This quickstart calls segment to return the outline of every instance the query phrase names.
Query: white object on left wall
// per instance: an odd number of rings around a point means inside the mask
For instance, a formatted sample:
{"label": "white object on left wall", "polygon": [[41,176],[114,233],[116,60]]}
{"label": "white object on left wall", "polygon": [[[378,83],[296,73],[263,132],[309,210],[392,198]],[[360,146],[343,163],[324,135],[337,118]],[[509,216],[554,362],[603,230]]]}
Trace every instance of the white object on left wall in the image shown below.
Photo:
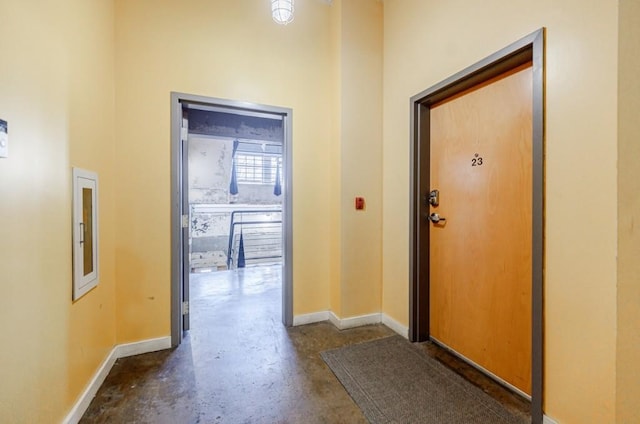
{"label": "white object on left wall", "polygon": [[0,158],[8,158],[8,123],[4,120],[0,120]]}
{"label": "white object on left wall", "polygon": [[97,173],[73,167],[73,287],[72,300],[76,300],[98,285],[99,278],[98,243],[98,178]]}

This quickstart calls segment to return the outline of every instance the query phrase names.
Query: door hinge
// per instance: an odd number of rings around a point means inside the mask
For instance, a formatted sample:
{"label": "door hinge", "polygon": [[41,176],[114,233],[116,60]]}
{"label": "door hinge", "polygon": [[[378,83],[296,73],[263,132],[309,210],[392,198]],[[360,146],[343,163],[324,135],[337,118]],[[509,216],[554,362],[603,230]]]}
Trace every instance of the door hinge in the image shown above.
{"label": "door hinge", "polygon": [[182,306],[182,315],[188,315],[189,313],[189,301],[183,301]]}
{"label": "door hinge", "polygon": [[189,228],[189,215],[182,215],[182,228]]}

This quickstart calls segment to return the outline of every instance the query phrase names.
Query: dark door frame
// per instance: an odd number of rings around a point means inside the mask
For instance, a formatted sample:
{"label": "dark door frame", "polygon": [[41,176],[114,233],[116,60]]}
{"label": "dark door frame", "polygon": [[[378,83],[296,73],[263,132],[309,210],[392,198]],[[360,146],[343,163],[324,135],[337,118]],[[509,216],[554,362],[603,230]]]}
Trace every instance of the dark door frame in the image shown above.
{"label": "dark door frame", "polygon": [[249,103],[182,93],[172,92],[171,97],[171,330],[172,348],[181,343],[185,325],[183,318],[184,276],[184,267],[188,265],[184,245],[183,214],[188,214],[183,206],[186,198],[183,187],[184,157],[186,151],[183,147],[181,132],[182,130],[183,106],[198,106],[217,109],[221,111],[250,115],[254,114],[278,116],[282,118],[284,130],[283,151],[283,200],[282,219],[283,232],[282,317],[283,325],[289,327],[293,325],[293,236],[292,213],[292,109]]}
{"label": "dark door frame", "polygon": [[544,239],[544,145],[545,127],[544,104],[545,92],[544,27],[411,98],[411,182],[410,261],[410,292],[409,339],[414,342],[429,340],[429,261],[422,259],[429,257],[429,235],[430,227],[424,217],[428,212],[426,197],[430,189],[429,173],[430,157],[430,106],[525,63],[532,62],[533,83],[532,168],[532,354],[532,391],[531,402],[532,424],[543,423],[543,301]]}

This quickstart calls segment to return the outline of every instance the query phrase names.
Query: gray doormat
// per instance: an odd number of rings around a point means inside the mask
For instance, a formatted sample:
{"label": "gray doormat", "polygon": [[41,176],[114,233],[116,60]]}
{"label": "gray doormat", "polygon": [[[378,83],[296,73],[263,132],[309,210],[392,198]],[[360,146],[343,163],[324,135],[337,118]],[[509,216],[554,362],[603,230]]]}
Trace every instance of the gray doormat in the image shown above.
{"label": "gray doormat", "polygon": [[529,421],[513,414],[492,398],[457,374],[423,352],[400,336],[392,336],[372,341],[323,352],[321,356],[372,424],[392,423],[449,424],[521,424]]}

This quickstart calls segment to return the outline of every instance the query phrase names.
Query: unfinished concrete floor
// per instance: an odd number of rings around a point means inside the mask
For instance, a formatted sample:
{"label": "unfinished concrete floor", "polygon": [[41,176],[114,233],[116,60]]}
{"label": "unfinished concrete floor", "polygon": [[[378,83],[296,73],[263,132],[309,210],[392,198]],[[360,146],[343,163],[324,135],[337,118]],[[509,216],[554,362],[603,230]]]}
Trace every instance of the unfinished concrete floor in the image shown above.
{"label": "unfinished concrete floor", "polygon": [[[191,275],[191,328],[178,348],[118,360],[80,423],[152,423],[156,424],[229,423],[366,423],[364,416],[320,357],[319,352],[329,349],[395,334],[382,324],[340,331],[327,322],[286,329],[281,325],[281,266],[264,266],[238,270]],[[527,403],[503,389],[454,358],[430,344],[424,344],[425,351],[447,364],[511,408],[526,413]]]}

